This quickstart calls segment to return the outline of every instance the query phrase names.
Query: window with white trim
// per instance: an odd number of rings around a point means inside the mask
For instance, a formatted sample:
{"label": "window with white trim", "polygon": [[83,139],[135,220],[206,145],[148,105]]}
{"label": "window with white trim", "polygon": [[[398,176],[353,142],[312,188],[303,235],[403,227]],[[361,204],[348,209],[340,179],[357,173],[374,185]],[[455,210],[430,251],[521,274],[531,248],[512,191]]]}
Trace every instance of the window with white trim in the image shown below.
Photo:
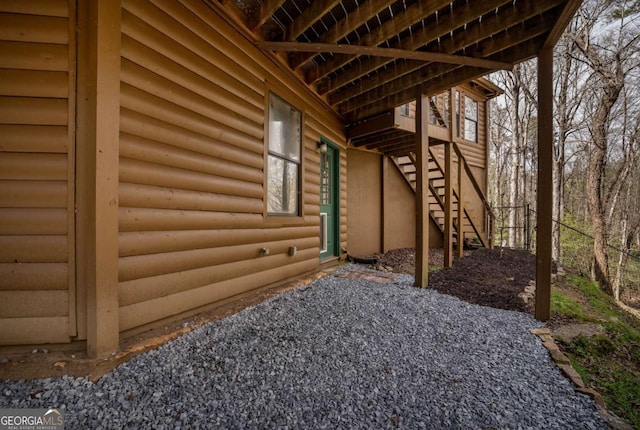
{"label": "window with white trim", "polygon": [[300,203],[301,185],[300,181],[301,171],[302,123],[302,115],[300,111],[275,94],[269,93],[268,124],[267,210],[270,215],[288,215],[295,216],[300,214]]}

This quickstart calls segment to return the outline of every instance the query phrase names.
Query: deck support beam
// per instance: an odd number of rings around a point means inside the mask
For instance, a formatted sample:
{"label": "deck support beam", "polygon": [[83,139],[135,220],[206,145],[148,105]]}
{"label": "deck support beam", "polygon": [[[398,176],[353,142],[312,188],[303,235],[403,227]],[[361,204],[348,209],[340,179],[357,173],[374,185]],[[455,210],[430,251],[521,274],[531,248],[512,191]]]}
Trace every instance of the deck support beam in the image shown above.
{"label": "deck support beam", "polygon": [[417,287],[424,288],[428,286],[429,229],[430,225],[429,208],[429,136],[428,123],[429,101],[428,97],[418,93],[416,100],[416,253],[415,276],[415,284]]}
{"label": "deck support beam", "polygon": [[537,228],[536,251],[536,279],[535,318],[541,321],[547,321],[550,317],[551,290],[552,234],[553,156],[553,46],[540,50],[538,57],[538,165],[537,188]]}

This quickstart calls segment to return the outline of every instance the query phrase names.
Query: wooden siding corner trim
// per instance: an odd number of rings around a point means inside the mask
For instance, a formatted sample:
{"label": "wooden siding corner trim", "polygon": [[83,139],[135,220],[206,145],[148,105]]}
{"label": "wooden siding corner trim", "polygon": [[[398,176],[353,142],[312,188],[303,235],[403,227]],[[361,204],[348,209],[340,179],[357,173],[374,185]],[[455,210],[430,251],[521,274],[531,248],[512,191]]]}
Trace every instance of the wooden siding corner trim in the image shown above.
{"label": "wooden siding corner trim", "polygon": [[119,144],[121,5],[120,0],[97,0],[79,3],[78,99],[77,136],[77,185],[78,217],[77,228],[78,284],[84,287],[78,305],[86,305],[84,313],[88,355],[95,357],[104,356],[116,350],[119,344],[118,309],[118,157]]}

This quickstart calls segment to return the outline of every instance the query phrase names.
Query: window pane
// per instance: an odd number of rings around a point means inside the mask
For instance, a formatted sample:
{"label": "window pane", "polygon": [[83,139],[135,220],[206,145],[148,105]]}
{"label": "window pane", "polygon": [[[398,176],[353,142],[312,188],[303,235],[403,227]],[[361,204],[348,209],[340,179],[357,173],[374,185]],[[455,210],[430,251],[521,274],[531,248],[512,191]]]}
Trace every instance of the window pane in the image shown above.
{"label": "window pane", "polygon": [[472,120],[477,121],[478,117],[478,106],[476,101],[466,96],[465,97],[465,117]]}
{"label": "window pane", "polygon": [[455,123],[456,137],[460,137],[460,93],[457,89],[455,92],[454,106],[455,116]]}
{"label": "window pane", "polygon": [[295,161],[300,161],[301,135],[301,113],[296,109],[274,94],[270,94],[269,107],[269,151],[280,155],[288,159]]}
{"label": "window pane", "polygon": [[449,91],[447,91],[441,94],[443,94],[442,100],[443,99],[444,116],[445,126],[448,127],[449,125],[449,114],[450,116],[449,107]]}
{"label": "window pane", "polygon": [[469,141],[476,142],[477,142],[477,123],[474,121],[467,119],[465,119],[465,123],[464,138]]}
{"label": "window pane", "polygon": [[331,158],[329,154],[325,153],[321,153],[320,165],[321,169],[320,182],[320,204],[324,205],[328,205],[332,203],[331,194],[331,176],[330,178],[331,170]]}
{"label": "window pane", "polygon": [[478,110],[478,103],[474,100],[469,97],[465,96],[465,104],[464,108],[465,112],[465,123],[464,138],[469,141],[477,142],[477,132]]}
{"label": "window pane", "polygon": [[273,155],[269,155],[268,160],[268,174],[267,193],[268,197],[267,206],[269,213],[274,213],[296,215],[298,212],[298,165]]}
{"label": "window pane", "polygon": [[327,223],[328,221],[328,217],[326,213],[320,213],[320,252],[322,253],[327,251],[328,245],[328,227]]}

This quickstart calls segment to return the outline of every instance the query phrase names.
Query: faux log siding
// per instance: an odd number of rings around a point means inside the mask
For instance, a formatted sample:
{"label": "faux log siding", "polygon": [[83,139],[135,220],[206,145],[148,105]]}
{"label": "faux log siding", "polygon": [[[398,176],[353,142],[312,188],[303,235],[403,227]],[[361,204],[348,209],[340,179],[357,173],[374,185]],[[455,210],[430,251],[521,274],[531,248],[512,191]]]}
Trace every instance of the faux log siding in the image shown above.
{"label": "faux log siding", "polygon": [[[312,270],[319,265],[319,157],[316,143],[322,135],[344,146],[344,137],[339,123],[332,115],[317,108],[317,100],[288,90],[297,86],[267,59],[200,1],[125,1],[122,17],[121,135],[120,150],[120,255],[119,270],[120,330],[126,331],[185,312],[189,312],[223,299]],[[268,82],[285,82],[284,90],[273,90],[305,112],[302,217],[296,219],[264,217],[264,122]],[[346,178],[346,152],[342,150],[343,166],[342,179]],[[289,246],[296,246],[299,252],[291,258],[288,254]],[[269,248],[269,255],[261,255],[260,248]]]}
{"label": "faux log siding", "polygon": [[218,247],[225,247],[234,245],[255,244],[280,241],[287,239],[301,239],[315,235],[317,230],[313,225],[283,229],[201,230],[135,232],[120,233],[120,257],[183,251],[195,249],[202,249]]}
{"label": "faux log siding", "polygon": [[473,142],[462,140],[460,144],[461,149],[469,165],[485,169],[486,167],[486,126],[485,122],[486,116],[486,101],[483,101],[481,95],[474,92],[462,90],[461,95],[461,129],[464,134],[464,99],[465,95],[470,97],[478,102],[478,130],[477,132],[478,142]]}
{"label": "faux log siding", "polygon": [[73,247],[67,245],[74,238],[69,208],[73,203],[73,186],[69,185],[73,175],[73,122],[73,83],[75,78],[69,67],[74,58],[73,24],[68,17],[76,14],[67,1],[51,0],[4,0],[0,5],[0,344],[24,344],[58,342],[68,342],[73,332],[70,310],[74,293],[70,285]]}

